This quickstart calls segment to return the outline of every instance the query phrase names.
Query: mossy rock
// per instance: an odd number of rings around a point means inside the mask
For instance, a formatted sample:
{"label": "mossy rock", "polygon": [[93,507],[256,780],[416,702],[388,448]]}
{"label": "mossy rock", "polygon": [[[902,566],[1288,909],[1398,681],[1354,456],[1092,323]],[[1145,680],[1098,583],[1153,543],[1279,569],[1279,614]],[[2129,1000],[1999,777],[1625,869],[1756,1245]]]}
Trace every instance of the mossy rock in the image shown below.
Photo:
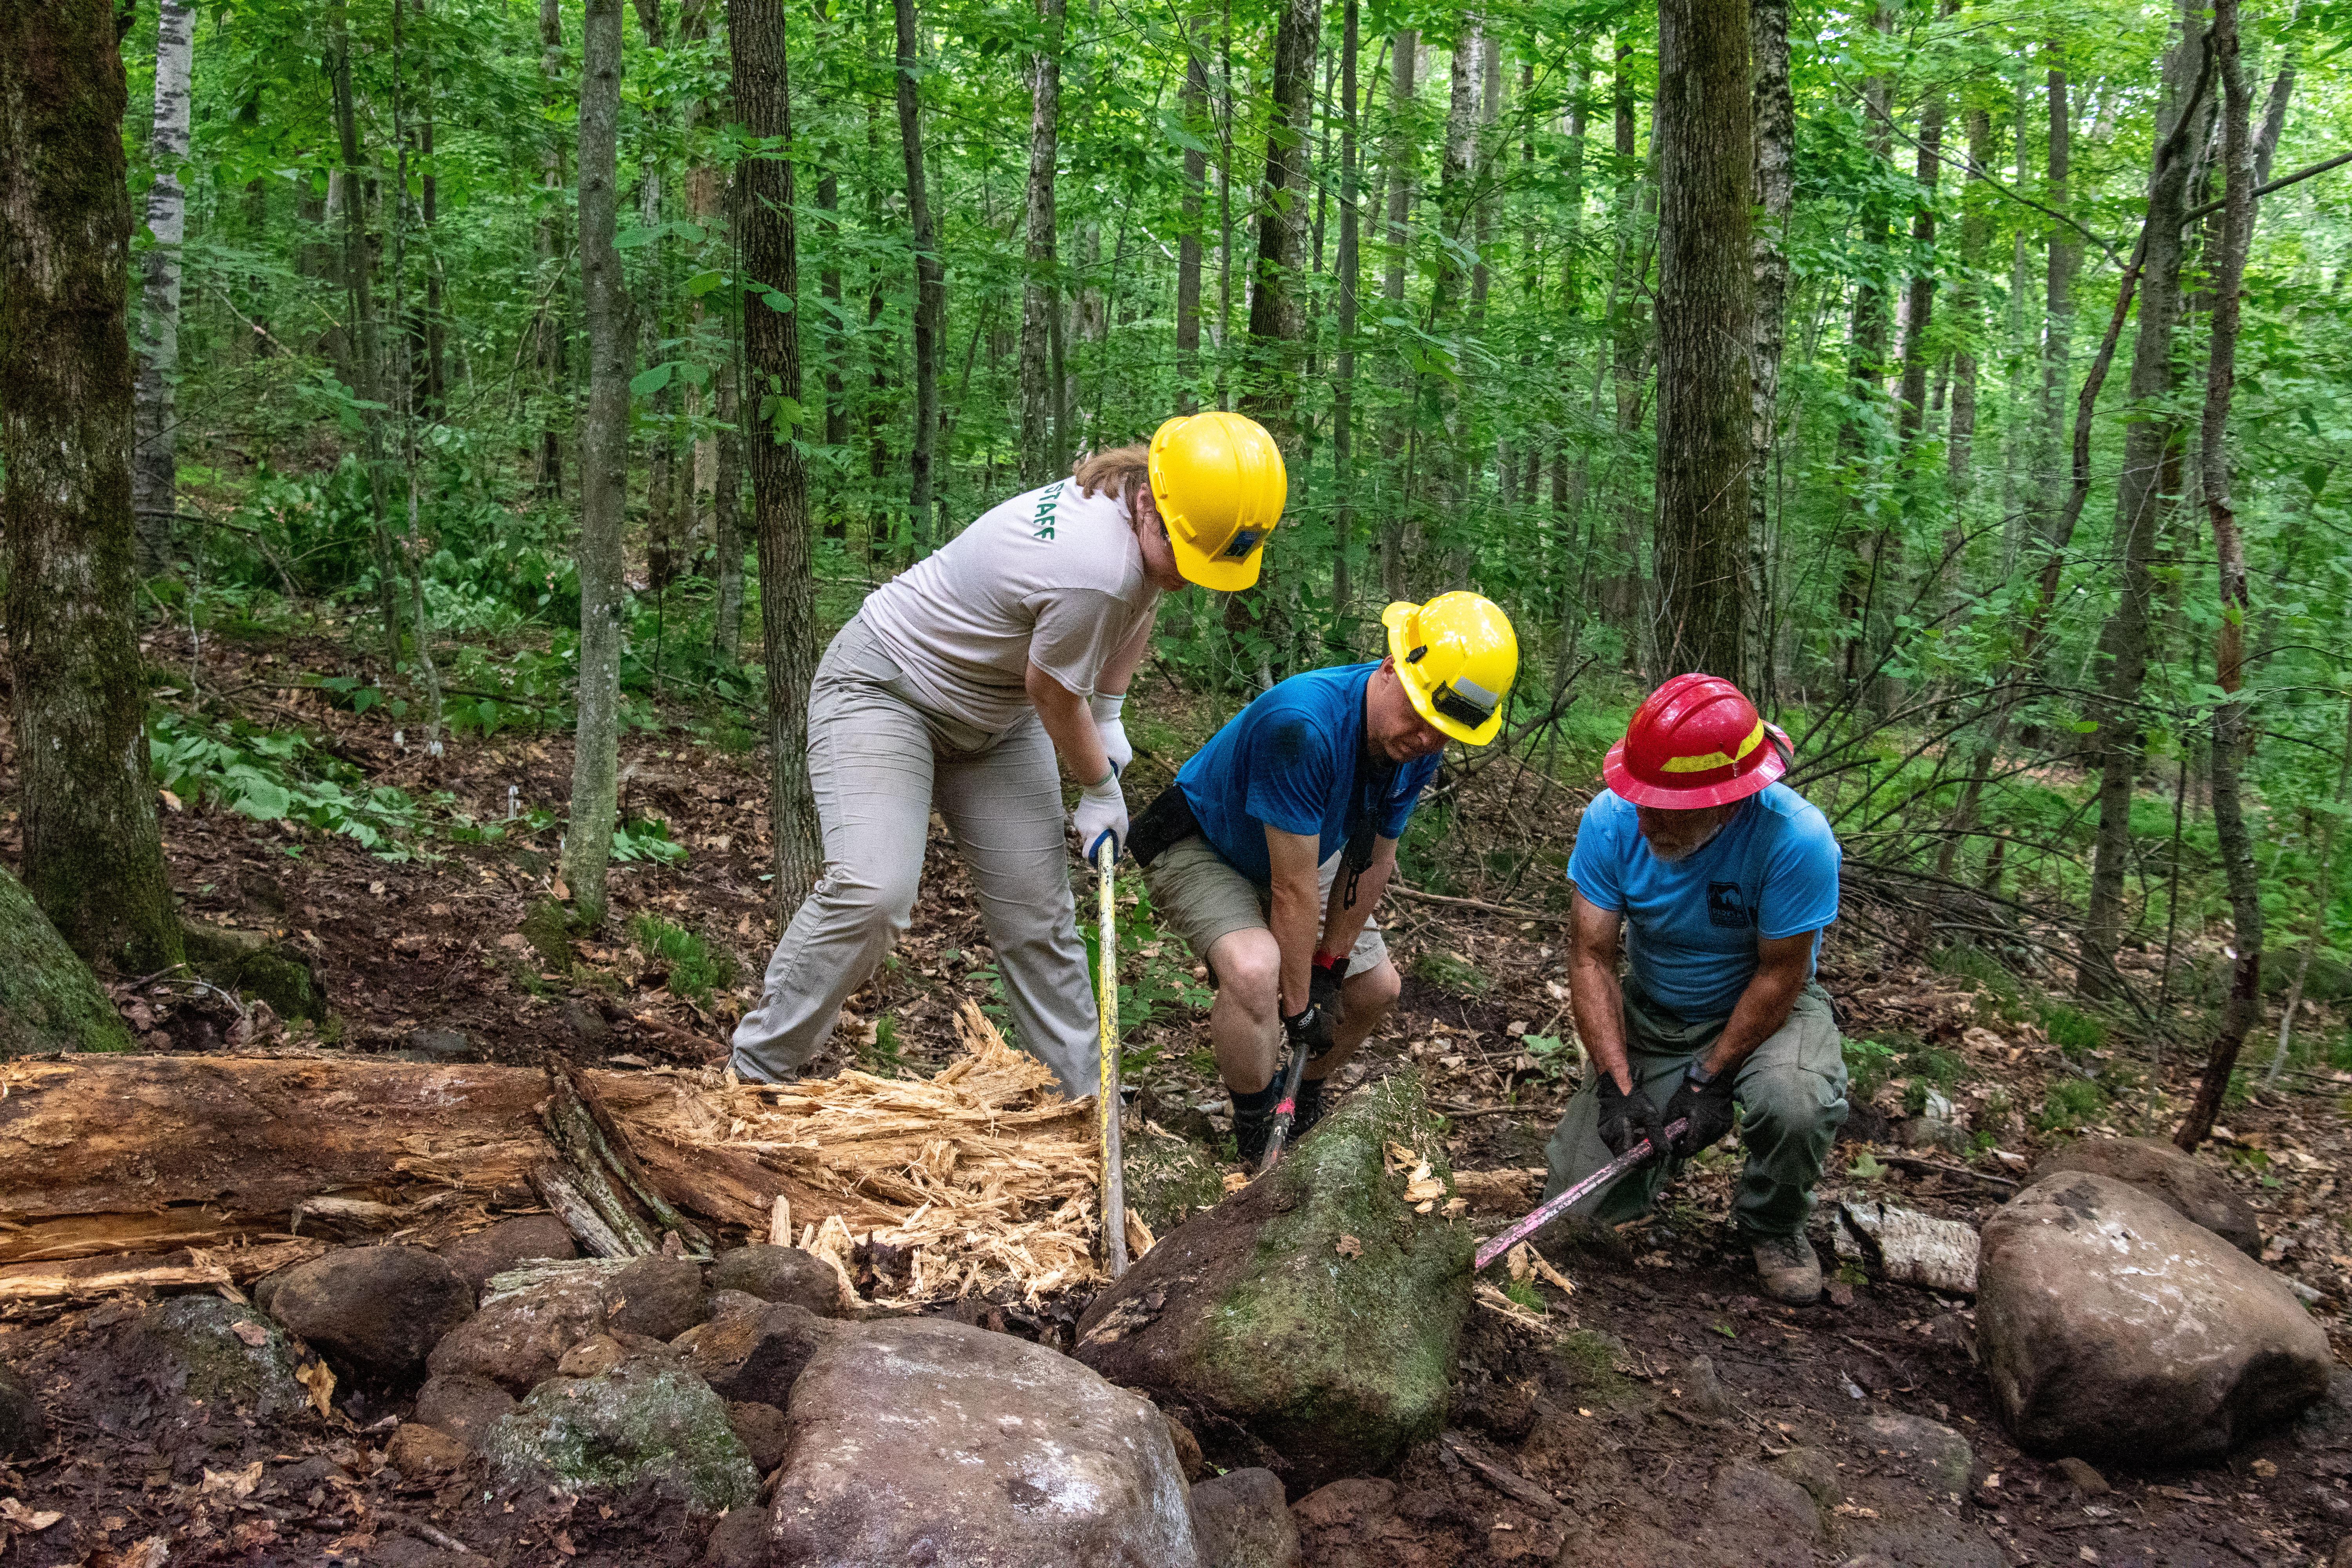
{"label": "mossy rock", "polygon": [[1422,952],[1412,960],[1409,972],[1417,980],[1443,993],[1464,998],[1482,997],[1493,990],[1495,983],[1491,976],[1460,955],[1448,951],[1433,950]]}
{"label": "mossy rock", "polygon": [[648,1479],[697,1512],[714,1514],[753,1502],[761,1480],[730,1424],[726,1405],[709,1385],[679,1366],[631,1359],[593,1377],[547,1379],[488,1434],[483,1448],[503,1484],[517,1486],[549,1484],[574,1494],[593,1489],[622,1491]]}
{"label": "mossy rock", "polygon": [[156,1393],[237,1408],[263,1420],[289,1416],[310,1406],[310,1394],[297,1375],[297,1345],[281,1327],[253,1308],[207,1294],[178,1297],[150,1308],[125,1329],[121,1359],[126,1369]]}
{"label": "mossy rock", "polygon": [[70,949],[23,885],[0,866],[0,1058],[54,1052],[119,1052],[131,1049],[134,1044],[113,1005],[88,965]]}
{"label": "mossy rock", "polygon": [[1210,1152],[1185,1139],[1146,1134],[1133,1140],[1125,1150],[1122,1166],[1127,1205],[1139,1214],[1155,1235],[1164,1234],[1222,1199],[1223,1168]]}
{"label": "mossy rock", "polygon": [[275,940],[264,932],[187,922],[183,926],[188,961],[198,973],[223,988],[267,1003],[281,1018],[322,1021],[326,1016],[323,990],[310,964],[290,944]]}
{"label": "mossy rock", "polygon": [[543,973],[570,974],[574,963],[572,948],[572,924],[563,907],[552,900],[543,900],[530,910],[518,929],[538,956]]}
{"label": "mossy rock", "polygon": [[1470,1304],[1473,1238],[1467,1228],[1404,1203],[1405,1173],[1388,1170],[1382,1154],[1391,1143],[1413,1148],[1446,1178],[1437,1131],[1417,1075],[1397,1073],[1343,1101],[1275,1171],[1213,1209],[1175,1227],[1082,1318],[1076,1357],[1120,1384],[1146,1390],[1165,1408],[1183,1412],[1216,1464],[1262,1463],[1280,1473],[1294,1496],[1342,1477],[1377,1472],[1443,1426],[1463,1324]]}

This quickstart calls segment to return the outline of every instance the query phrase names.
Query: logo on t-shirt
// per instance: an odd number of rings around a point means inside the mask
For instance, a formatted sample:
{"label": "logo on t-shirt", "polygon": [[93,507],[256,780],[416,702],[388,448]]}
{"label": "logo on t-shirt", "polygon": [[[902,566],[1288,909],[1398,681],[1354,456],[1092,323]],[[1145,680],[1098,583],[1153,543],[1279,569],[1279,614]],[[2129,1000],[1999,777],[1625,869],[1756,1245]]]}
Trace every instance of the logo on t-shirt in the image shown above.
{"label": "logo on t-shirt", "polygon": [[1707,909],[1710,924],[1717,927],[1744,929],[1754,923],[1753,912],[1748,907],[1743,888],[1736,881],[1709,881],[1707,892]]}
{"label": "logo on t-shirt", "polygon": [[1050,542],[1055,539],[1055,516],[1056,504],[1063,489],[1063,483],[1057,483],[1041,494],[1034,519],[1033,539]]}

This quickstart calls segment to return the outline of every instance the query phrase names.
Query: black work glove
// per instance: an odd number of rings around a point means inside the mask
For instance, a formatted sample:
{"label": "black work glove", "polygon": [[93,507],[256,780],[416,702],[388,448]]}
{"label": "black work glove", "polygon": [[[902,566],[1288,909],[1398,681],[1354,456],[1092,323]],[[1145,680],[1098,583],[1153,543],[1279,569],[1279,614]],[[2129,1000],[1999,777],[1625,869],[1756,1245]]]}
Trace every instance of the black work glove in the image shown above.
{"label": "black work glove", "polygon": [[1310,1060],[1328,1052],[1332,1047],[1333,1009],[1310,999],[1307,1005],[1297,1014],[1286,1016],[1282,1020],[1287,1045],[1293,1052],[1304,1049]]}
{"label": "black work glove", "polygon": [[1335,1015],[1340,995],[1348,959],[1346,955],[1330,957],[1318,952],[1313,959],[1310,968],[1310,1003],[1328,1015]]}
{"label": "black work glove", "polygon": [[1621,1156],[1646,1138],[1652,1146],[1652,1158],[1663,1157],[1668,1144],[1664,1133],[1665,1121],[1657,1107],[1638,1086],[1629,1092],[1620,1090],[1612,1075],[1602,1069],[1599,1079],[1599,1134],[1613,1153]]}
{"label": "black work glove", "polygon": [[1692,1071],[1687,1073],[1664,1110],[1664,1121],[1669,1124],[1685,1117],[1689,1124],[1675,1142],[1675,1152],[1686,1159],[1714,1144],[1733,1129],[1733,1075],[1727,1071],[1717,1073],[1712,1079],[1703,1082],[1696,1077],[1696,1063]]}

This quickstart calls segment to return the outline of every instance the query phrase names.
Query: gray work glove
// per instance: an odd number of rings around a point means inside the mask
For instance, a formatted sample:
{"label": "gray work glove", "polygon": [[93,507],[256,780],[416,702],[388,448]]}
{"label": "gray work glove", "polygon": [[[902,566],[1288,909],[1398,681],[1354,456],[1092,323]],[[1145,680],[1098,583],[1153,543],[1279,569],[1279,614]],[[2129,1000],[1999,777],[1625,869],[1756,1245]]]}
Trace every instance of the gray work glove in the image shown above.
{"label": "gray work glove", "polygon": [[1104,779],[1084,789],[1072,816],[1085,858],[1089,865],[1098,865],[1100,846],[1108,842],[1113,860],[1118,858],[1129,833],[1129,818],[1116,767]]}

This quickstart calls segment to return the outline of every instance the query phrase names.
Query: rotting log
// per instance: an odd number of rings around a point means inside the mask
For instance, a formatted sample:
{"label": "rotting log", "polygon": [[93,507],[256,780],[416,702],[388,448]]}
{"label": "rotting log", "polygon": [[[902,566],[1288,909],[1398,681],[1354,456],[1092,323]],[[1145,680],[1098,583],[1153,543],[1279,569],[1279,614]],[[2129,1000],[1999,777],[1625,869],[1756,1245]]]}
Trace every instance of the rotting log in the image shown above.
{"label": "rotting log", "polygon": [[[102,1055],[0,1063],[0,1266],[206,1247],[289,1232],[297,1208],[325,1195],[341,1199],[339,1229],[355,1231],[359,1204],[383,1204],[394,1225],[431,1199],[532,1206],[531,1170],[562,1158],[541,1121],[550,1082],[541,1068],[427,1064],[326,1057],[248,1058]],[[865,1205],[726,1151],[683,1147],[637,1123],[676,1091],[668,1077],[598,1070],[578,1080],[666,1201],[712,1222],[765,1231],[777,1195],[807,1215],[838,1212],[863,1229]]]}

